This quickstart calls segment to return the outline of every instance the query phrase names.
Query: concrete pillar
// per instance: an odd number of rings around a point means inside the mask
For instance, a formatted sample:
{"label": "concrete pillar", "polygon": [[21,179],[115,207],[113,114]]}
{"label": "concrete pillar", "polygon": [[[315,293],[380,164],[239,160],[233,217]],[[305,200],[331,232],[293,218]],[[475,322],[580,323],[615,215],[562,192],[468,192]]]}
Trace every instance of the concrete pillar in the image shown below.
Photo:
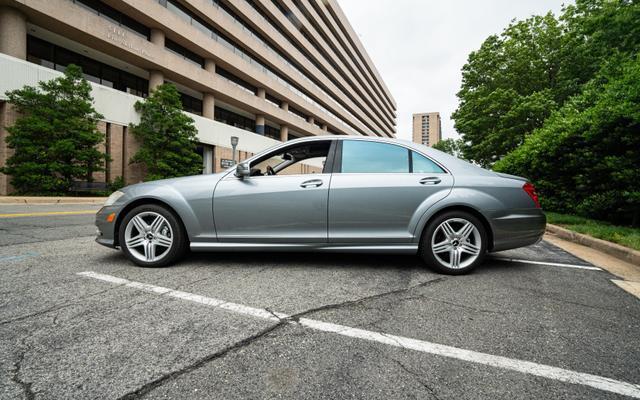
{"label": "concrete pillar", "polygon": [[164,47],[165,45],[165,35],[163,31],[159,29],[152,28],[150,34],[150,42],[159,46]]}
{"label": "concrete pillar", "polygon": [[264,88],[257,88],[256,94],[259,98],[264,99],[265,99],[266,95],[266,92]]}
{"label": "concrete pillar", "polygon": [[18,9],[4,6],[0,6],[0,52],[24,60],[27,56],[27,31],[26,18]]}
{"label": "concrete pillar", "polygon": [[[149,84],[149,93],[153,90],[158,86],[164,83],[164,77],[162,71],[154,70],[150,71]],[[163,47],[165,46],[165,35],[163,31],[155,28],[151,29],[150,40],[153,44]]]}
{"label": "concrete pillar", "polygon": [[203,162],[203,173],[205,174],[209,174],[213,173],[213,148],[210,146],[206,145],[205,147],[204,145]]}
{"label": "concrete pillar", "polygon": [[211,93],[204,93],[203,96],[203,117],[208,118],[212,120],[214,120],[215,100],[214,95]]}
{"label": "concrete pillar", "polygon": [[280,108],[286,111],[288,111],[289,107],[288,102],[282,101],[284,102],[281,102]]}
{"label": "concrete pillar", "polygon": [[162,71],[152,70],[151,72],[150,70],[149,83],[149,93],[156,89],[156,88],[164,83],[164,78],[163,73]]}
{"label": "concrete pillar", "polygon": [[321,127],[322,131],[326,133],[327,131],[328,133],[328,128],[327,124],[322,124]]}
{"label": "concrete pillar", "polygon": [[314,124],[315,120],[313,116],[309,116],[307,119],[307,122],[310,124]]}
{"label": "concrete pillar", "polygon": [[288,130],[289,132],[288,126],[284,125],[282,125],[280,131],[280,139],[282,142],[286,142],[288,139]]}
{"label": "concrete pillar", "polygon": [[263,115],[257,115],[256,118],[256,133],[263,135],[265,134],[265,119]]}
{"label": "concrete pillar", "polygon": [[216,69],[216,65],[213,59],[205,59],[205,70],[210,73],[215,74]]}

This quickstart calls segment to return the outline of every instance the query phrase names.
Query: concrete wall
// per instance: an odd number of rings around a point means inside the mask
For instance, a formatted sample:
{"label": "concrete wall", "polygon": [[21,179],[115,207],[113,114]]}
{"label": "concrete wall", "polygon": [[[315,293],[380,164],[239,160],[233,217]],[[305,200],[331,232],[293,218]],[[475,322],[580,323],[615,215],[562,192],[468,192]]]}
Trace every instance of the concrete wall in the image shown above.
{"label": "concrete wall", "polygon": [[[230,146],[231,135],[239,137],[238,149],[244,151],[255,153],[280,143],[279,141],[193,114],[188,114],[194,119],[198,134],[198,141],[205,144],[225,146]],[[6,100],[5,91],[17,89],[27,85],[35,86],[41,81],[53,79],[63,75],[59,72],[2,54],[0,54],[0,100]],[[124,126],[139,122],[139,116],[134,109],[134,103],[142,98],[97,84],[92,83],[92,94],[96,110],[104,116],[104,121]]]}
{"label": "concrete wall", "polygon": [[[141,98],[114,89],[91,83],[95,109],[105,117],[99,124],[98,129],[105,134],[105,143],[100,146],[101,151],[106,149],[112,160],[107,165],[107,171],[94,174],[94,179],[99,182],[113,181],[119,176],[123,176],[127,185],[143,181],[145,172],[141,166],[128,163],[140,146],[129,132],[128,126],[139,122],[139,116],[134,109],[134,104]],[[281,143],[282,142],[193,114],[188,115],[194,119],[198,134],[198,142],[213,147],[213,173],[224,170],[219,163],[222,158],[232,159],[230,144],[231,135],[240,138],[237,149],[239,160],[243,160],[265,149]],[[17,115],[11,106],[5,102],[6,98],[5,92],[23,87],[25,85],[37,86],[39,81],[48,80],[61,76],[59,72],[2,54],[0,54],[0,166],[4,165],[12,150],[7,147],[5,141],[7,133],[5,127],[13,124]],[[11,192],[10,178],[0,173],[0,196]]]}

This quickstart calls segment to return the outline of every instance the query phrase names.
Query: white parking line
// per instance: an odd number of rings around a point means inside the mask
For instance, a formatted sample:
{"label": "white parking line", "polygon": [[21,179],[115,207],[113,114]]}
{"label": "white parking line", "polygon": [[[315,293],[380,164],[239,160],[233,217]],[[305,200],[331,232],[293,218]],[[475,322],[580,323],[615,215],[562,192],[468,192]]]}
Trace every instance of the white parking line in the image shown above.
{"label": "white parking line", "polygon": [[[591,374],[578,372],[542,364],[483,353],[430,342],[426,341],[371,331],[305,318],[287,320],[288,323],[297,324],[311,329],[384,344],[402,348],[514,371],[569,383],[587,386],[601,390],[628,396],[640,399],[640,385],[629,383]],[[274,321],[290,318],[291,316],[283,313],[271,312],[265,309],[256,308],[159,286],[138,282],[90,271],[77,273],[79,275],[171,297],[185,300],[230,311],[237,313]]]}
{"label": "white parking line", "polygon": [[578,269],[593,270],[601,271],[602,269],[594,266],[571,264],[560,263],[550,262],[536,261],[520,259],[507,258],[497,257],[492,257],[489,259],[495,260],[511,262],[529,264],[540,265],[553,266]]}

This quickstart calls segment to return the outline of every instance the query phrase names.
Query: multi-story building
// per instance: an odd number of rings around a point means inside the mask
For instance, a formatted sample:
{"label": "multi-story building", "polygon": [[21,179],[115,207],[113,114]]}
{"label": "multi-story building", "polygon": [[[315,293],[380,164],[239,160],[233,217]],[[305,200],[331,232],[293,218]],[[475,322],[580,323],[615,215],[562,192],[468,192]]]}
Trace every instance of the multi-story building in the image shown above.
{"label": "multi-story building", "polygon": [[[17,117],[6,100],[5,91],[57,77],[71,63],[81,66],[87,79],[92,82],[96,108],[105,118],[98,127],[106,134],[105,148],[112,160],[98,180],[109,181],[123,175],[127,183],[140,181],[142,172],[128,163],[138,145],[129,134],[127,126],[139,120],[132,105],[165,81],[174,83],[180,92],[184,109],[195,119],[205,173],[218,171],[229,165],[231,157],[230,136],[237,136],[240,160],[277,142],[301,136],[335,134],[393,137],[395,133],[396,106],[393,98],[342,11],[334,0],[0,0],[0,159],[1,166],[11,152],[4,143],[5,129]],[[0,194],[10,190],[7,177],[0,174]]]}
{"label": "multi-story building", "polygon": [[441,120],[439,112],[432,112],[428,113],[413,114],[413,131],[412,138],[415,143],[423,144],[428,146],[432,146],[439,142],[442,138],[441,124]]}

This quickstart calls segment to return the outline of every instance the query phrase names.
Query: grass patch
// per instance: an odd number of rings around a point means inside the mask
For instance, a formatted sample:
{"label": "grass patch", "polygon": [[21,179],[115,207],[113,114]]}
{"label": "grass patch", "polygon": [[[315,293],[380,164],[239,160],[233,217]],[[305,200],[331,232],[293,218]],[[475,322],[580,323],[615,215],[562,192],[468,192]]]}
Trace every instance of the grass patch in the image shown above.
{"label": "grass patch", "polygon": [[567,229],[590,236],[622,245],[636,250],[640,250],[640,228],[625,227],[613,225],[607,222],[600,221],[572,215],[561,214],[552,212],[545,212],[548,223],[561,226]]}

